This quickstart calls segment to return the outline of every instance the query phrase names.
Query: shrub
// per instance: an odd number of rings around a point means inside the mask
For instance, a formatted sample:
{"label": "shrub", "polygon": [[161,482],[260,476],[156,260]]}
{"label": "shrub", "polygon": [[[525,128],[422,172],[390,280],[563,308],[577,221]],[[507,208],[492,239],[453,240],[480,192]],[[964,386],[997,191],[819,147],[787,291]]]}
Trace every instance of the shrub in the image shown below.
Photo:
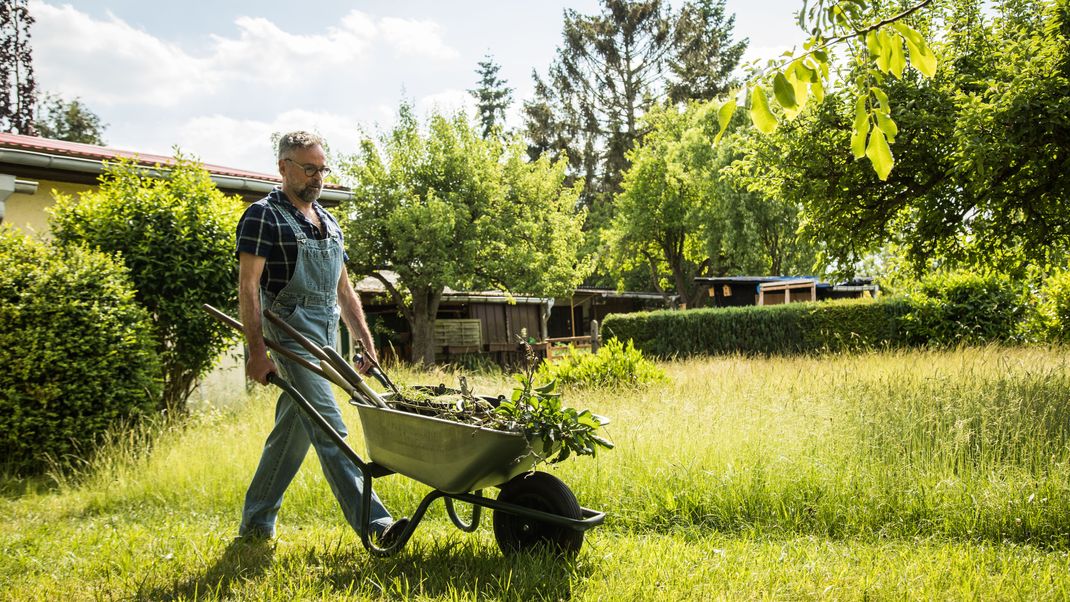
{"label": "shrub", "polygon": [[921,280],[917,291],[907,295],[910,310],[904,318],[904,327],[911,342],[920,345],[947,346],[1008,341],[1015,337],[1024,314],[1022,293],[1006,275],[983,275],[967,272],[932,273]]}
{"label": "shrub", "polygon": [[829,350],[862,349],[903,344],[900,321],[907,308],[903,299],[882,299],[877,301],[863,300],[850,300],[813,303],[794,303],[785,305],[702,309],[682,311],[667,310],[607,316],[602,329],[607,337],[633,340],[637,349],[657,357],[729,354],[791,354]]}
{"label": "shrub", "polygon": [[1026,327],[1030,334],[1041,340],[1054,343],[1070,343],[1070,271],[1064,271],[1053,274],[1045,280],[1038,294],[1035,307]]}
{"label": "shrub", "polygon": [[159,371],[147,312],[136,303],[125,267],[107,255],[78,246],[54,249],[24,237],[7,228],[0,228],[0,429],[0,457],[8,470],[18,473],[36,473],[44,470],[46,457],[66,463],[75,457],[87,457],[108,431],[151,413],[159,395]]}
{"label": "shrub", "polygon": [[98,190],[82,193],[78,198],[59,196],[50,222],[56,239],[64,243],[85,244],[109,253],[120,254],[135,284],[136,298],[153,318],[154,332],[163,369],[162,409],[183,411],[197,379],[207,371],[235,337],[232,331],[203,312],[200,306],[206,302],[226,311],[237,307],[237,264],[234,258],[234,233],[243,205],[238,197],[228,197],[219,191],[203,168],[179,155],[165,177],[153,177],[128,160],[108,165]]}
{"label": "shrub", "polygon": [[642,352],[635,348],[630,339],[625,346],[619,339],[609,339],[595,354],[571,348],[566,356],[558,360],[541,364],[536,377],[541,382],[555,381],[562,385],[584,387],[644,386],[668,380],[663,371],[643,356]]}

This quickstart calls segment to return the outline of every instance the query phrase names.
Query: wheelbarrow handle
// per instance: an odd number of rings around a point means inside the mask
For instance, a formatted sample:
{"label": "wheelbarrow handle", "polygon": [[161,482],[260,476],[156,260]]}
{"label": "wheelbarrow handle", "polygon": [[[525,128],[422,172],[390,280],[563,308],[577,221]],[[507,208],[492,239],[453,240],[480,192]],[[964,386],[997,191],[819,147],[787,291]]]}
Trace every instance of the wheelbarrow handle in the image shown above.
{"label": "wheelbarrow handle", "polygon": [[351,396],[365,403],[383,408],[389,407],[380,395],[371,388],[360,375],[339,353],[329,346],[320,347],[299,332],[271,310],[265,309],[263,315],[287,335],[319,359],[332,367],[358,394]]}
{"label": "wheelbarrow handle", "polygon": [[[305,358],[289,350],[272,340],[265,338],[265,345],[273,351],[287,358],[308,370],[324,378],[342,388],[346,393],[352,397],[357,395],[356,389],[327,364],[316,365]],[[203,304],[202,308],[213,317],[222,323],[244,334],[244,328],[242,323],[214,307],[208,304]]]}

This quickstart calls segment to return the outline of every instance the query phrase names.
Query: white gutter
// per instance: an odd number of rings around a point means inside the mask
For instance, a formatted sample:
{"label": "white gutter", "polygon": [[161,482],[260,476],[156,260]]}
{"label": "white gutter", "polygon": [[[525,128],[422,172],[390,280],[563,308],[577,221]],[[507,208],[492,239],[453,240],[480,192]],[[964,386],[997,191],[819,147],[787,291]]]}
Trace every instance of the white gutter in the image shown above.
{"label": "white gutter", "polygon": [[[0,148],[0,162],[32,167],[91,174],[101,174],[104,169],[104,161],[93,159],[61,156],[17,149]],[[229,191],[248,192],[266,195],[278,186],[278,182],[210,173],[210,178],[218,187]],[[351,199],[353,194],[349,191],[324,188],[320,196],[321,201],[338,202]],[[139,166],[138,168],[141,173],[155,177],[162,177],[169,173],[168,169],[157,169],[153,167]]]}

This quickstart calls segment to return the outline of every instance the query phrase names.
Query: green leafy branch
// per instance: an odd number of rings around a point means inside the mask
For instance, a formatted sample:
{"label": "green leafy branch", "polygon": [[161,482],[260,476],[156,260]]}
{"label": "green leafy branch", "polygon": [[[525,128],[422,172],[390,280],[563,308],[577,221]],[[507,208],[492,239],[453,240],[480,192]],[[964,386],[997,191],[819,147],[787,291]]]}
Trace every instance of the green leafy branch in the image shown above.
{"label": "green leafy branch", "polygon": [[908,64],[927,78],[934,77],[938,60],[923,36],[904,21],[914,13],[931,4],[933,0],[924,0],[891,17],[864,26],[867,0],[836,0],[829,3],[820,0],[808,8],[805,2],[799,18],[800,26],[806,29],[809,18],[811,36],[804,45],[804,53],[797,57],[788,52],[788,58],[750,80],[743,92],[738,92],[723,103],[718,114],[720,130],[715,138],[715,144],[724,135],[739,103],[749,104],[748,115],[757,129],[766,135],[776,130],[779,121],[770,104],[769,89],[773,92],[772,100],[781,108],[786,119],[792,120],[800,113],[811,98],[820,103],[830,85],[830,49],[846,43],[861,64],[868,66],[857,80],[856,111],[851,140],[852,153],[856,160],[867,156],[880,180],[886,180],[895,163],[890,146],[899,130],[891,116],[891,104],[881,86],[887,74],[901,80]]}
{"label": "green leafy branch", "polygon": [[510,400],[501,402],[495,412],[507,419],[510,430],[523,431],[530,441],[537,438],[543,441],[545,449],[551,450],[558,446],[556,454],[548,459],[551,464],[567,459],[571,454],[595,456],[598,447],[613,448],[613,443],[594,433],[609,421],[585,409],[581,411],[568,407],[563,407],[560,394],[555,392],[556,382],[552,381],[546,385],[535,387],[532,381],[532,374],[513,375],[520,385],[514,389]]}

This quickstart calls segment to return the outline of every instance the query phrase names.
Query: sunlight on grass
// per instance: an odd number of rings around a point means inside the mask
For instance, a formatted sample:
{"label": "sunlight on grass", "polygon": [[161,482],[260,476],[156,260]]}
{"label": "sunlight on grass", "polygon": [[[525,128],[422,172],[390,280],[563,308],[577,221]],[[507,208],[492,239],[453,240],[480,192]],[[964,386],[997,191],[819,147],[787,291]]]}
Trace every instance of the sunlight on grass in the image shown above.
{"label": "sunlight on grass", "polygon": [[[1048,598],[1070,595],[1067,554],[1070,544],[1070,376],[1064,350],[993,348],[939,352],[896,352],[809,358],[716,358],[663,363],[670,384],[629,390],[564,390],[565,403],[611,417],[608,433],[618,448],[544,469],[566,481],[584,506],[606,510],[607,524],[588,533],[583,553],[571,564],[545,557],[502,558],[487,523],[472,536],[453,530],[438,503],[400,556],[379,560],[368,555],[345,524],[312,453],[286,495],[276,541],[252,550],[233,545],[243,495],[273,419],[275,391],[259,387],[243,402],[199,413],[188,423],[152,435],[121,437],[85,473],[56,487],[26,487],[6,479],[0,501],[0,578],[15,599],[141,599],[248,598],[473,600],[478,599],[675,599],[926,597]],[[410,514],[427,488],[408,478],[393,476],[376,481],[376,489],[396,515]],[[455,385],[458,374],[442,368],[428,373],[395,366],[391,372],[399,382]],[[514,382],[507,376],[488,371],[468,377],[483,394],[507,393]],[[345,406],[353,446],[363,452],[356,411]]]}

